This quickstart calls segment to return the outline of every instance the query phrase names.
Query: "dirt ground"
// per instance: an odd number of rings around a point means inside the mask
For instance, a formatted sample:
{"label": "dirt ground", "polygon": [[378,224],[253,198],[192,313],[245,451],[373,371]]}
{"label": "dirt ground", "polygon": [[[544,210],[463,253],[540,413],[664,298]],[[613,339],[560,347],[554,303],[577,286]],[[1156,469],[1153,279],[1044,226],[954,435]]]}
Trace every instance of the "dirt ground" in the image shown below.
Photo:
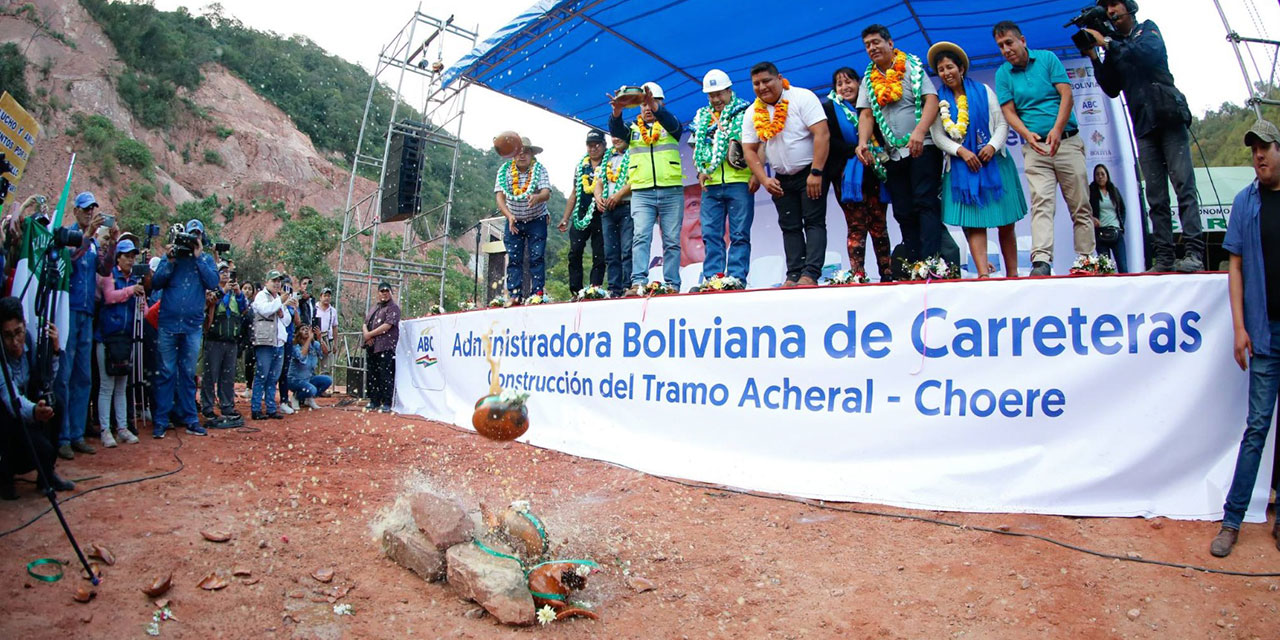
{"label": "dirt ground", "polygon": [[[88,605],[72,601],[77,587],[88,584],[74,564],[56,584],[28,578],[24,564],[43,556],[71,560],[73,556],[53,514],[0,540],[1,638],[143,638],[157,606],[140,589],[171,571],[174,585],[167,596],[174,619],[159,623],[160,638],[343,638],[536,636],[554,638],[1276,638],[1280,579],[1228,576],[1100,558],[1038,541],[894,518],[857,515],[786,501],[682,485],[615,466],[519,444],[499,444],[445,425],[405,416],[366,414],[355,408],[327,408],[274,421],[248,422],[260,432],[216,432],[204,439],[177,433],[58,464],[62,476],[80,480],[77,491],[173,469],[179,455],[186,467],[173,476],[99,491],[62,507],[80,542],[105,545],[116,558]],[[600,615],[600,621],[574,619],[534,628],[504,628],[456,596],[447,584],[428,584],[383,557],[373,531],[391,518],[398,495],[423,486],[454,494],[470,505],[528,499],[545,523],[561,558],[591,558],[604,567],[582,595]],[[1250,572],[1280,570],[1280,557],[1266,525],[1247,525],[1233,556],[1219,561],[1206,552],[1217,523],[910,512],[870,505],[838,505],[892,511],[1040,534],[1104,552]],[[0,530],[12,529],[48,507],[31,484],[19,481],[20,501],[0,503]],[[202,577],[221,570],[231,584],[218,592],[199,589]],[[657,589],[641,593],[628,586],[631,575],[650,579]],[[201,531],[230,532],[228,543],[208,542]],[[311,574],[328,567],[336,572],[331,584],[319,583]],[[335,614],[334,605],[350,604],[351,615]]]}

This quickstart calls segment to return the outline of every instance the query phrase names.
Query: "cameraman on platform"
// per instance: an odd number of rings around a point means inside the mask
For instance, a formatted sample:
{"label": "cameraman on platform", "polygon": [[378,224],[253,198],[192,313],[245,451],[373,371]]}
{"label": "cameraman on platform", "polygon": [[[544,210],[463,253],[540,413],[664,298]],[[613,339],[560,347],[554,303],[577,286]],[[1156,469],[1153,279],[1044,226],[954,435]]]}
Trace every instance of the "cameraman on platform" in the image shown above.
{"label": "cameraman on platform", "polygon": [[202,436],[208,433],[200,424],[196,406],[195,370],[202,342],[202,330],[205,317],[205,291],[218,291],[219,275],[214,259],[203,251],[204,224],[194,218],[185,225],[185,232],[179,232],[176,226],[167,256],[158,264],[152,279],[153,289],[162,292],[158,317],[157,367],[153,421],[153,438],[163,438],[169,426],[170,414],[174,407],[176,390],[178,415],[185,424],[187,433]]}
{"label": "cameraman on platform", "polygon": [[[28,332],[21,303],[16,297],[0,298],[0,338],[3,342],[4,366],[0,366],[0,417],[0,464],[0,498],[7,500],[17,499],[13,481],[15,475],[36,468],[49,473],[52,486],[56,491],[71,491],[75,485],[58,477],[53,471],[57,456],[50,438],[58,429],[44,426],[54,418],[54,410],[42,399],[31,401],[36,395],[29,385],[37,367],[34,336]],[[49,338],[55,346],[58,339],[56,327],[50,324],[46,331]],[[30,439],[39,461],[33,460],[25,438]],[[18,407],[13,406],[13,397],[17,398]],[[52,367],[57,368],[57,353]],[[19,429],[25,429],[25,437]]]}
{"label": "cameraman on platform", "polygon": [[[1138,23],[1135,16],[1139,8],[1135,0],[1098,0],[1097,5],[1105,10],[1116,35],[1110,38],[1096,29],[1085,28],[1095,44],[1085,53],[1092,59],[1097,81],[1107,95],[1114,98],[1124,91],[1133,125],[1151,219],[1154,260],[1151,272],[1194,272],[1202,270],[1205,245],[1198,205],[1190,148],[1191,114],[1184,95],[1176,88],[1169,67],[1165,43],[1155,23],[1149,20]],[[1184,249],[1184,258],[1174,261],[1175,254],[1168,184],[1171,179],[1177,196]],[[1105,57],[1101,59],[1096,47],[1105,48]]]}

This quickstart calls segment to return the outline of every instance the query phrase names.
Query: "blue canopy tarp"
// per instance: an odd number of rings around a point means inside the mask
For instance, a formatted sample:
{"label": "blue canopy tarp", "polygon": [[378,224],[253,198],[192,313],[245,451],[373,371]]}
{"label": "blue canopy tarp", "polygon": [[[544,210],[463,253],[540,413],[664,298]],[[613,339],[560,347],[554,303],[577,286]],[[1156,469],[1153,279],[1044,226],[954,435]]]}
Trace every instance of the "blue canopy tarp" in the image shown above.
{"label": "blue canopy tarp", "polygon": [[591,126],[604,127],[609,113],[606,94],[621,86],[656,81],[664,88],[668,108],[685,119],[706,103],[701,93],[701,76],[712,67],[728,72],[740,97],[751,98],[748,69],[758,61],[771,60],[792,83],[826,93],[834,69],[845,65],[861,70],[869,63],[859,35],[863,28],[876,22],[888,26],[899,49],[923,56],[934,41],[954,41],[966,50],[975,69],[1002,64],[990,28],[1002,19],[1018,22],[1032,48],[1052,49],[1061,55],[1076,53],[1069,39],[1074,30],[1062,27],[1089,0],[1036,0],[1015,4],[991,0],[905,0],[894,2],[868,2],[857,0],[738,0],[730,3],[723,0],[541,0],[444,72],[446,85],[463,77],[496,91]]}

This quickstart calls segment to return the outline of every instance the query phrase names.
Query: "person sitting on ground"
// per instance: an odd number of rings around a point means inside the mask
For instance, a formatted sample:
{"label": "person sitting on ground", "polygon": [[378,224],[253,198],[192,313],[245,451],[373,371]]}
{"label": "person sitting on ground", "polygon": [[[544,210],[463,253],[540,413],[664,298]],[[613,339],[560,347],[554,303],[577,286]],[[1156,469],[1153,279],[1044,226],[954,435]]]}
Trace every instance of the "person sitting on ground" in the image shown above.
{"label": "person sitting on ground", "polygon": [[1096,165],[1093,174],[1094,180],[1090,185],[1090,201],[1096,233],[1096,246],[1100,255],[1111,254],[1116,264],[1117,272],[1125,274],[1128,270],[1126,249],[1124,243],[1125,204],[1119,190],[1111,180],[1108,168],[1102,163]]}
{"label": "person sitting on ground", "polygon": [[1014,224],[1026,215],[1027,209],[1017,168],[1004,149],[1008,133],[1008,126],[994,91],[989,87],[967,77],[969,58],[962,48],[950,42],[938,42],[929,49],[928,60],[944,85],[939,90],[940,117],[931,126],[930,132],[935,145],[946,154],[941,197],[944,223],[962,227],[968,240],[971,255],[979,278],[988,278],[991,271],[987,247],[987,228],[997,228],[1002,260],[1006,277],[1018,277],[1017,245]]}
{"label": "person sitting on ground", "polygon": [[[1234,329],[1234,356],[1241,369],[1249,372],[1246,426],[1241,443],[1231,485],[1225,503],[1221,529],[1210,545],[1212,556],[1223,557],[1229,555],[1238,538],[1240,527],[1252,498],[1258,472],[1280,389],[1280,130],[1271,122],[1259,119],[1244,136],[1244,144],[1251,148],[1256,180],[1241,191],[1234,199],[1223,248],[1229,252],[1228,291]],[[1280,520],[1279,516],[1271,529],[1280,550]]]}
{"label": "person sitting on ground", "polygon": [[297,328],[294,342],[290,350],[291,363],[289,371],[289,387],[301,403],[314,410],[320,408],[314,399],[332,385],[332,378],[326,375],[317,375],[315,371],[320,358],[320,347],[313,337],[313,329],[305,324]]}
{"label": "person sitting on ground", "polygon": [[[140,278],[132,273],[139,251],[131,239],[119,240],[114,252],[116,263],[109,276],[98,276],[99,294],[101,298],[95,333],[100,384],[97,400],[101,442],[105,448],[117,447],[117,441],[135,445],[139,441],[128,428],[127,403],[128,372],[132,363],[135,317],[137,313],[138,299],[146,294]],[[117,422],[117,437],[112,437],[111,422],[113,408]],[[123,374],[112,375],[111,371],[123,361]]]}
{"label": "person sitting on ground", "polygon": [[[4,415],[0,423],[0,498],[7,500],[17,499],[14,483],[14,475],[36,469],[49,474],[49,483],[55,491],[72,491],[75,487],[74,483],[61,479],[54,470],[57,454],[50,437],[59,428],[46,426],[54,417],[54,409],[42,399],[31,401],[35,394],[29,386],[37,367],[34,338],[28,331],[21,302],[15,297],[0,298],[0,338],[3,342],[3,364],[0,368],[0,414]],[[58,344],[57,327],[50,323],[47,329],[47,335],[54,345]],[[28,437],[35,450],[37,459],[32,461],[27,441]],[[58,353],[52,366],[56,371]],[[42,476],[39,480],[42,487],[45,480]],[[16,396],[17,406],[12,402]]]}

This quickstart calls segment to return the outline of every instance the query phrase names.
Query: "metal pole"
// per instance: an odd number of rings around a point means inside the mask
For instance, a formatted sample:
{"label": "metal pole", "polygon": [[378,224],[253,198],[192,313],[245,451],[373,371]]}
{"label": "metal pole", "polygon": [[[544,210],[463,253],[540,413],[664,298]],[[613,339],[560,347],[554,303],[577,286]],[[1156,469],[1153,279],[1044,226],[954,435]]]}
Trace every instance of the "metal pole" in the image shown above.
{"label": "metal pole", "polygon": [[1237,34],[1233,31],[1221,6],[1219,0],[1213,0],[1213,3],[1219,14],[1223,24],[1227,32],[1227,38],[1231,43],[1245,82],[1250,99],[1249,102],[1253,108],[1258,119],[1263,118],[1259,104],[1254,100],[1255,94],[1254,86],[1251,81],[1239,50],[1239,43],[1237,39]]}

